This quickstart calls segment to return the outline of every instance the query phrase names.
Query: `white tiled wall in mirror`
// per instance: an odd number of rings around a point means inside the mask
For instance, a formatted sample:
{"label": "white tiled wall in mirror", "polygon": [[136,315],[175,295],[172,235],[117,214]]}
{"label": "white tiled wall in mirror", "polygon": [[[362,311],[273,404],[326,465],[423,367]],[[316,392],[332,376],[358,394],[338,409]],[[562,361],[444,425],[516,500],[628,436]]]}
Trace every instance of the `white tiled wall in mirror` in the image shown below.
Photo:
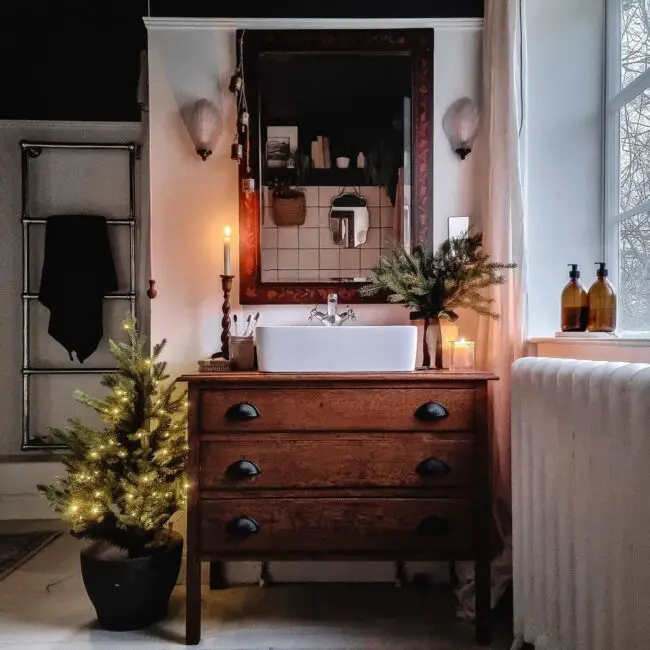
{"label": "white tiled wall in mirror", "polygon": [[309,186],[305,189],[306,217],[303,226],[277,226],[273,216],[270,192],[265,187],[262,195],[261,256],[261,278],[263,282],[305,282],[326,281],[365,282],[372,270],[378,265],[380,256],[388,254],[395,243],[396,224],[402,217],[396,210],[383,188],[376,186],[349,187],[344,190],[357,192],[367,200],[370,224],[365,243],[355,248],[346,248],[335,244],[329,221],[331,202],[333,198],[341,194],[344,188],[337,186]]}

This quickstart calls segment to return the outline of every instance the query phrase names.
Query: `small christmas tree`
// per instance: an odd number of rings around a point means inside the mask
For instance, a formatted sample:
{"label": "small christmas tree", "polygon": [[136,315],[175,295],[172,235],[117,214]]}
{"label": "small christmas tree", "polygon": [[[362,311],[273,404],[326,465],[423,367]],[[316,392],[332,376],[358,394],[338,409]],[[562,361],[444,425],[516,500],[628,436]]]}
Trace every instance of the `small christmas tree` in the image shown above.
{"label": "small christmas tree", "polygon": [[93,397],[81,391],[75,391],[73,398],[93,409],[105,425],[99,429],[72,418],[65,429],[50,429],[55,437],[67,446],[69,451],[63,460],[68,475],[57,479],[57,485],[37,487],[63,520],[70,523],[74,537],[105,541],[128,551],[130,557],[136,557],[166,543],[165,529],[171,517],[186,502],[187,412],[186,393],[174,395],[174,383],[166,383],[166,363],[158,360],[167,340],[154,346],[151,356],[147,353],[147,340],[137,332],[135,320],[128,315],[122,323],[129,337],[126,342],[109,341],[110,351],[116,362],[117,371],[102,378],[102,385],[111,391],[105,399]]}

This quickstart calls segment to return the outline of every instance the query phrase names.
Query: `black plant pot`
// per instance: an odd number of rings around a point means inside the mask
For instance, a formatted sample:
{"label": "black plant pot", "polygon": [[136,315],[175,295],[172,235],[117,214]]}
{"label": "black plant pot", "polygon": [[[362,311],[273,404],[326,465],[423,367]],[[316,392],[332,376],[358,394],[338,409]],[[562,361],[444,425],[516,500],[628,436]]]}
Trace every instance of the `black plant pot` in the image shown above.
{"label": "black plant pot", "polygon": [[96,556],[96,546],[92,545],[81,552],[81,567],[84,584],[89,597],[95,608],[101,627],[108,630],[123,631],[140,629],[148,626],[166,617],[169,599],[178,577],[182,560],[183,538],[176,532],[171,532],[169,544],[148,555],[134,558],[102,559]]}

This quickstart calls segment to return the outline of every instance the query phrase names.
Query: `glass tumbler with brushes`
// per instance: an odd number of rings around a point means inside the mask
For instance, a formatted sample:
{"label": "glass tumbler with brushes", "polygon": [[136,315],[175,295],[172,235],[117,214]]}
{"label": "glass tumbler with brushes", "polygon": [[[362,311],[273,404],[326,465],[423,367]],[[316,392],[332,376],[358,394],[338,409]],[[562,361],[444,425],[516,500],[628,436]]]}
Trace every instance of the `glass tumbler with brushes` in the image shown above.
{"label": "glass tumbler with brushes", "polygon": [[249,314],[242,336],[239,335],[239,325],[237,315],[233,316],[233,328],[234,332],[230,338],[230,362],[232,370],[253,370],[255,367],[255,353],[254,332],[260,316],[258,311],[254,317]]}

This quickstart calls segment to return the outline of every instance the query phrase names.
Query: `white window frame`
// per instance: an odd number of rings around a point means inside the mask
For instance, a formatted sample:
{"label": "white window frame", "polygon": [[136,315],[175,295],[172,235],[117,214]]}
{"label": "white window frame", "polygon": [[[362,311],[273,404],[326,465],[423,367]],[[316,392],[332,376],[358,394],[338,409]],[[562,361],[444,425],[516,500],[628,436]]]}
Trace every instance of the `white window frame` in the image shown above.
{"label": "white window frame", "polygon": [[[650,210],[650,199],[625,212],[619,212],[619,182],[620,174],[619,165],[620,137],[618,111],[650,86],[650,68],[640,75],[621,90],[621,0],[607,0],[606,72],[604,172],[604,207],[603,234],[605,258],[610,270],[610,278],[615,287],[619,287],[619,223],[625,219]],[[650,338],[650,331],[628,331],[627,335],[637,338]],[[617,331],[619,335],[626,336],[626,331]]]}

